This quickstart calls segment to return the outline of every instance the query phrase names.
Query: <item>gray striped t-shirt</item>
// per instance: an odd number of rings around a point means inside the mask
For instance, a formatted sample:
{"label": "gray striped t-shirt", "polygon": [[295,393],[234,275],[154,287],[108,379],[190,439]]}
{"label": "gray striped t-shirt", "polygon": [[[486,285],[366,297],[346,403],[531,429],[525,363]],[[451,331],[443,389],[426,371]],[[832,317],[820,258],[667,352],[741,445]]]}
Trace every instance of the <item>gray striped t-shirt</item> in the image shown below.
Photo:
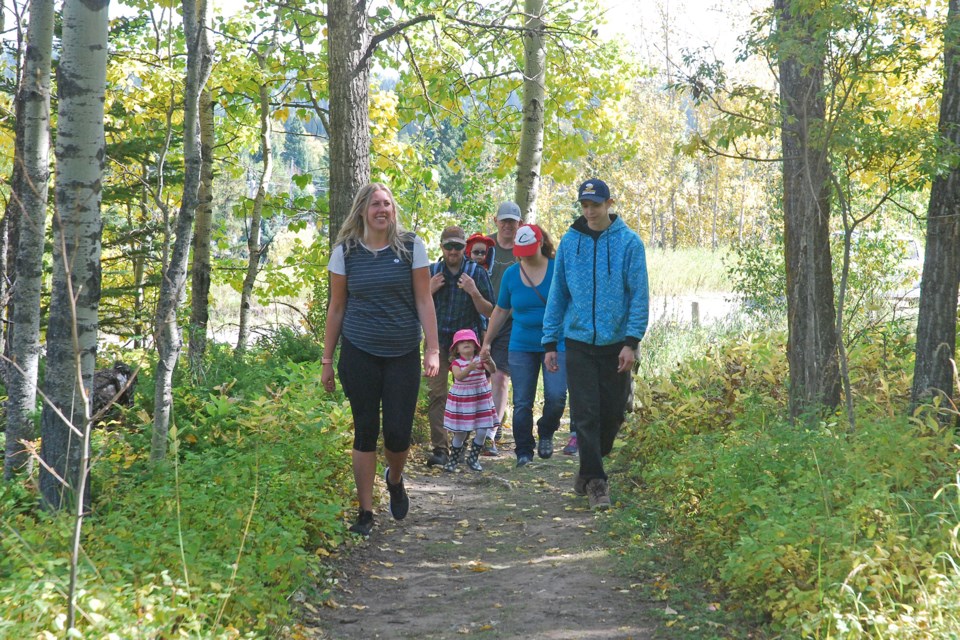
{"label": "gray striped t-shirt", "polygon": [[423,242],[411,233],[406,245],[411,252],[412,260],[398,257],[389,246],[374,252],[360,243],[355,244],[344,258],[343,245],[336,245],[328,265],[328,271],[347,277],[347,299],[341,334],[355,346],[373,355],[384,357],[395,357],[407,354],[418,346],[421,339],[421,329],[413,292],[412,269],[427,267],[429,263]]}

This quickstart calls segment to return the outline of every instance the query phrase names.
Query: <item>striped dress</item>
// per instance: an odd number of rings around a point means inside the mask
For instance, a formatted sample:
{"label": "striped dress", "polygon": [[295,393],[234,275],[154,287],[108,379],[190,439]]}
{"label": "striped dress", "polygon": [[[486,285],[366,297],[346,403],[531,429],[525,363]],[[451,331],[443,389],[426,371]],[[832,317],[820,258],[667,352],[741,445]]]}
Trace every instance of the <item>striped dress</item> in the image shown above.
{"label": "striped dress", "polygon": [[[492,428],[496,421],[496,411],[493,403],[491,387],[483,369],[480,368],[470,372],[463,380],[455,380],[448,394],[444,416],[444,426],[447,430],[455,432],[467,432]],[[462,369],[469,365],[469,361],[457,357],[452,364]]]}

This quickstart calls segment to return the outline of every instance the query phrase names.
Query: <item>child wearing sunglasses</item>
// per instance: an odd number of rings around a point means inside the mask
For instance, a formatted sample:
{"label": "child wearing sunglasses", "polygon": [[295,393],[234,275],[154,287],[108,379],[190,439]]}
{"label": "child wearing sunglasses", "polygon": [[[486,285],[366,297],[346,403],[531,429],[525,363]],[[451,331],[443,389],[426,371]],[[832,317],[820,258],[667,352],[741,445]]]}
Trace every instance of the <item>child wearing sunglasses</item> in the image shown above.
{"label": "child wearing sunglasses", "polygon": [[493,266],[493,248],[495,241],[491,238],[479,233],[475,233],[466,240],[466,257],[481,266],[490,274]]}

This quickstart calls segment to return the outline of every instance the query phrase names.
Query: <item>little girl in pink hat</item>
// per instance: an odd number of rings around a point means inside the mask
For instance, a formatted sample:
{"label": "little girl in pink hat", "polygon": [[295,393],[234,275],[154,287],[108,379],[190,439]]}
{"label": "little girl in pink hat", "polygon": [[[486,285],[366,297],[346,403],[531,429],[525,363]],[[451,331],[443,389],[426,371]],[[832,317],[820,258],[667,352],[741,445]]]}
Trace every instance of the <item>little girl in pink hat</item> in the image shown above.
{"label": "little girl in pink hat", "polygon": [[462,329],[455,333],[450,350],[451,358],[450,368],[454,377],[454,383],[449,391],[445,407],[444,427],[451,432],[452,446],[448,463],[443,467],[445,471],[454,471],[464,453],[465,443],[470,433],[475,432],[474,440],[464,459],[471,470],[483,471],[478,461],[484,441],[493,428],[497,419],[488,375],[496,372],[496,366],[491,357],[480,358],[480,345],[474,330]]}

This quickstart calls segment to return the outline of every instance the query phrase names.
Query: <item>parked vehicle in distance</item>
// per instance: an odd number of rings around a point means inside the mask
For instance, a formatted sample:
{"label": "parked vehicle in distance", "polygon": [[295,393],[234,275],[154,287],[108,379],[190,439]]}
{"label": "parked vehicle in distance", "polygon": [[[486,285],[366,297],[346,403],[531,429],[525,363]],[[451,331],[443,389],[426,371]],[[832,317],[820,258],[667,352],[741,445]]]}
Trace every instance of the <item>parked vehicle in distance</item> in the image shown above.
{"label": "parked vehicle in distance", "polygon": [[888,293],[888,297],[909,301],[913,305],[919,304],[920,288],[923,266],[923,253],[921,244],[917,239],[906,235],[895,235],[892,240],[898,250],[900,258],[895,272],[894,285],[899,285]]}
{"label": "parked vehicle in distance", "polygon": [[[878,232],[856,232],[851,235],[851,280],[855,285],[875,289],[879,296],[893,302],[898,306],[917,306],[919,299],[921,278],[923,266],[923,250],[919,240],[907,234]],[[843,232],[837,232],[833,234],[837,246],[843,246]]]}

